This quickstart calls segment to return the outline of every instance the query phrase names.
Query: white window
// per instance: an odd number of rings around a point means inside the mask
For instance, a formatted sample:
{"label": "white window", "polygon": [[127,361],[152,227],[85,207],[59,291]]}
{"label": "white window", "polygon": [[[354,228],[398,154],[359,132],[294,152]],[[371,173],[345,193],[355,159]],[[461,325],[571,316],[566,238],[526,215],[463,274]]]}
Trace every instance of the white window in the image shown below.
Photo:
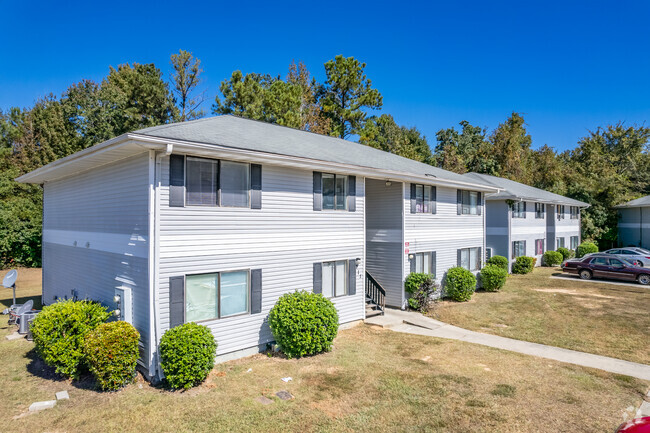
{"label": "white window", "polygon": [[322,266],[322,295],[328,298],[343,296],[347,294],[347,276],[348,274],[347,269],[348,263],[345,259],[341,261],[324,262]]}
{"label": "white window", "polygon": [[481,265],[480,260],[479,254],[480,248],[476,247],[477,248],[468,248],[460,250],[460,266],[471,271],[479,270]]}
{"label": "white window", "polygon": [[326,173],[322,173],[322,209],[339,210],[347,210],[347,197],[348,193],[347,188],[347,176]]}
{"label": "white window", "polygon": [[432,252],[422,252],[414,254],[415,264],[415,271],[413,272],[420,273],[425,273],[429,274],[433,273],[432,266]]}
{"label": "white window", "polygon": [[540,219],[540,218],[544,218],[545,212],[545,204],[541,203],[535,203],[535,218]]}
{"label": "white window", "polygon": [[565,246],[565,238],[563,237],[558,237],[556,240],[556,249],[559,248],[560,248]]}
{"label": "white window", "polygon": [[220,185],[221,199],[221,205],[227,207],[249,207],[250,172],[250,168],[249,164],[226,161],[221,161]]}
{"label": "white window", "polygon": [[571,206],[570,209],[570,219],[579,219],[579,207],[575,206]]}
{"label": "white window", "polygon": [[250,164],[191,157],[186,157],[186,205],[240,207],[250,207]]}
{"label": "white window", "polygon": [[461,198],[462,212],[463,215],[478,215],[478,192],[472,191],[467,191],[463,190],[461,194]]}
{"label": "white window", "polygon": [[227,272],[192,275],[187,275],[185,279],[185,314],[187,322],[215,319],[247,313],[249,309],[249,271],[244,271]]}
{"label": "white window", "polygon": [[513,244],[513,258],[515,258],[526,255],[525,248],[525,241],[514,241]]}
{"label": "white window", "polygon": [[577,236],[571,236],[570,239],[570,247],[573,251],[574,250],[578,247],[579,243],[579,237]]}
{"label": "white window", "polygon": [[526,210],[525,202],[520,201],[518,202],[513,203],[512,208],[512,218],[525,218],[525,208]]}
{"label": "white window", "polygon": [[415,187],[416,209],[416,213],[430,213],[431,209],[430,207],[431,197],[431,186],[425,185],[416,184]]}
{"label": "white window", "polygon": [[186,201],[188,205],[200,205],[217,206],[217,197],[218,161],[206,159],[188,157],[186,163],[187,176],[186,185]]}

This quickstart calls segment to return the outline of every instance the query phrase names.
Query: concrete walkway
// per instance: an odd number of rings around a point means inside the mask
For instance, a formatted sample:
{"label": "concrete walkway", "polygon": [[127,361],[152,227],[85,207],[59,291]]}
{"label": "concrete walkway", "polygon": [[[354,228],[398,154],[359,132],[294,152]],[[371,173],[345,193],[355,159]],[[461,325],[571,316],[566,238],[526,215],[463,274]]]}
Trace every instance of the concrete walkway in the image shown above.
{"label": "concrete walkway", "polygon": [[392,309],[387,309],[384,316],[376,316],[366,319],[365,323],[386,328],[398,332],[464,341],[520,353],[597,369],[650,381],[650,365],[646,365],[603,356],[518,340],[467,330],[426,317],[419,313]]}

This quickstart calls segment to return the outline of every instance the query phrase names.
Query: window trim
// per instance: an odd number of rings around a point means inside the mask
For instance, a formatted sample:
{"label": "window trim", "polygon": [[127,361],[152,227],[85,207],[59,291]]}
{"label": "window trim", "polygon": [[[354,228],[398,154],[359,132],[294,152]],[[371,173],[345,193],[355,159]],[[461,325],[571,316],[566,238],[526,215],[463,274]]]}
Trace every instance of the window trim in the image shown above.
{"label": "window trim", "polygon": [[[348,211],[348,197],[350,196],[349,185],[349,175],[326,172],[321,172],[321,211]],[[331,209],[324,207],[324,200],[325,196],[324,191],[324,179],[325,175],[329,175],[333,176],[334,181],[334,185],[333,208]],[[344,208],[340,209],[336,208],[337,199],[336,188],[337,181],[337,177],[344,177],[345,179],[344,186],[345,184],[344,204]]]}
{"label": "window trim", "polygon": [[[185,207],[212,207],[228,209],[251,209],[252,203],[251,190],[252,192],[251,171],[252,163],[237,161],[202,157],[198,156],[186,155],[184,159],[184,172],[185,194]],[[193,160],[206,161],[217,165],[216,182],[216,204],[197,204],[189,202],[189,186],[190,184],[188,180],[189,173],[188,168],[188,160]],[[248,174],[247,178],[247,206],[226,206],[222,204],[222,183],[221,179],[222,171],[221,163],[222,161],[246,165]]]}
{"label": "window trim", "polygon": [[[462,257],[463,251],[468,251],[468,268],[463,268],[468,270],[471,272],[480,271],[482,267],[482,262],[481,251],[482,247],[473,247],[461,248],[459,249],[461,258],[461,268],[462,266]],[[476,263],[477,269],[471,269],[471,250],[477,250],[477,259]]]}
{"label": "window trim", "polygon": [[[437,201],[433,198],[435,193],[433,193],[435,186],[430,185],[426,184],[421,184],[413,183],[416,192],[415,197],[415,214],[434,214],[433,209],[432,203]],[[418,203],[417,190],[420,186],[422,189],[421,210],[418,210]],[[428,200],[427,197],[426,190],[428,190]]]}
{"label": "window trim", "polygon": [[[461,190],[461,215],[474,216],[480,215],[479,210],[480,202],[480,196],[478,191],[466,190]],[[471,199],[472,194],[476,195],[476,204],[474,208],[476,210],[473,214],[471,211],[472,210]],[[465,201],[465,194],[467,194],[468,202]],[[466,214],[465,210],[466,205],[469,210]]]}
{"label": "window trim", "polygon": [[512,218],[523,219],[527,218],[526,217],[526,206],[524,201],[517,201],[512,204]]}
{"label": "window trim", "polygon": [[[526,241],[524,240],[514,240],[516,241],[512,241],[512,258],[515,259],[518,257],[521,257],[526,256]],[[515,244],[519,245],[520,243],[523,249],[523,254],[520,255],[516,255],[515,250],[516,250],[515,245]]]}
{"label": "window trim", "polygon": [[[566,246],[565,237],[556,237],[556,251],[559,248],[565,248]],[[562,243],[561,247],[559,244],[559,240],[562,239]]]}
{"label": "window trim", "polygon": [[535,205],[535,218],[538,219],[544,219],[545,217],[545,204],[543,203],[536,202]]}
{"label": "window trim", "polygon": [[[426,257],[429,264],[429,272],[426,274],[430,274],[433,275],[432,268],[434,264],[433,261],[433,253],[436,251],[419,251],[421,252],[416,252],[412,253],[413,255],[413,260],[415,260],[415,268],[416,268],[415,272],[418,273],[425,273],[424,270],[425,257]],[[422,255],[422,261],[423,267],[422,272],[418,272],[417,267],[417,257],[418,255]]]}
{"label": "window trim", "polygon": [[[574,250],[579,246],[580,242],[580,237],[576,235],[577,236],[570,236],[570,249]],[[574,248],[573,245],[573,244],[574,238],[576,242],[574,243],[576,244]]]}
{"label": "window trim", "polygon": [[579,214],[580,214],[578,206],[570,206],[570,219],[575,220],[579,219]]}
{"label": "window trim", "polygon": [[[324,288],[322,285],[322,275],[324,272],[324,265],[330,263],[334,264],[333,269],[333,276],[332,280],[333,284],[332,291],[332,296],[326,299],[341,298],[349,296],[349,285],[348,278],[350,270],[349,269],[349,259],[336,259],[334,260],[328,260],[321,262],[322,269],[321,274],[321,294],[325,297],[324,293]],[[344,294],[336,296],[336,263],[343,262],[345,266],[344,279]]]}
{"label": "window trim", "polygon": [[[184,305],[185,323],[189,323],[187,320],[187,277],[216,274],[218,283],[216,291],[217,307],[217,317],[192,321],[195,323],[202,323],[210,321],[220,320],[247,315],[252,315],[251,310],[251,268],[245,269],[228,270],[213,272],[205,272],[186,274],[184,276]],[[247,276],[247,309],[245,312],[224,316],[221,315],[221,273],[235,273],[237,272],[246,272]]]}
{"label": "window trim", "polygon": [[566,208],[565,210],[565,205],[556,205],[556,209],[557,217],[558,220],[562,220],[565,219],[565,214]]}

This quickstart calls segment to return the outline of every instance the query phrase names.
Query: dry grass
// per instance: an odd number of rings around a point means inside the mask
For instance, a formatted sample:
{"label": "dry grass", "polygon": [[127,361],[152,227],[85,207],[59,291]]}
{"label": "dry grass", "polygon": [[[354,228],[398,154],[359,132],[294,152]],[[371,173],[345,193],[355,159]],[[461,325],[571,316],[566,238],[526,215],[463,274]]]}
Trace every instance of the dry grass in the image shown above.
{"label": "dry grass", "polygon": [[[465,343],[397,333],[362,326],[340,332],[332,352],[313,357],[295,360],[259,355],[217,366],[204,385],[187,392],[168,392],[141,381],[115,393],[100,393],[88,388],[87,380],[77,383],[58,379],[34,357],[32,344],[24,340],[6,341],[6,317],[0,317],[0,351],[3,363],[0,373],[0,388],[4,391],[0,403],[0,424],[5,431],[83,432],[88,431],[155,432],[234,431],[375,431],[506,432],[611,431],[621,422],[625,407],[639,404],[648,384],[643,381]],[[21,417],[31,402],[53,398],[54,391],[68,389],[72,399],[48,411]],[[288,389],[296,398],[287,402],[278,400],[273,393]],[[275,401],[266,407],[255,401],[261,394]],[[283,383],[280,378],[292,376],[294,381]],[[6,303],[6,297],[0,292],[0,302]]]}
{"label": "dry grass", "polygon": [[431,315],[441,321],[472,330],[623,359],[636,362],[650,364],[650,289],[643,286],[627,286],[590,282],[558,280],[549,278],[552,274],[559,272],[558,268],[536,268],[532,274],[510,276],[504,288],[498,293],[477,292],[469,303],[460,303],[445,301],[437,303]]}

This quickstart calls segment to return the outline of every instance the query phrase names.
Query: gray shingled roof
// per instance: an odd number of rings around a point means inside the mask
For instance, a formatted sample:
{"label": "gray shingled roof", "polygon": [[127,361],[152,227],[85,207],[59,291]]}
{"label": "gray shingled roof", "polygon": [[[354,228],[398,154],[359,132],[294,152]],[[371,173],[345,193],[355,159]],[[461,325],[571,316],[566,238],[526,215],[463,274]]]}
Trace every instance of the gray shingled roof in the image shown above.
{"label": "gray shingled roof", "polygon": [[614,207],[616,208],[622,208],[643,207],[650,206],[650,195],[643,197],[633,200],[630,201],[617,206]]}
{"label": "gray shingled roof", "polygon": [[482,185],[486,185],[481,179],[474,182],[464,176],[351,141],[229,115],[223,115],[194,121],[157,126],[134,131],[135,134],[207,144],[220,145],[235,148],[318,160],[378,169],[392,170],[409,174],[432,177],[432,182],[436,179]]}
{"label": "gray shingled roof", "polygon": [[540,202],[551,203],[583,207],[588,207],[589,204],[544,190],[507,179],[484,174],[474,173],[466,173],[464,176],[478,182],[483,182],[503,189],[498,193],[485,195],[487,200],[502,200],[506,199],[535,201]]}

